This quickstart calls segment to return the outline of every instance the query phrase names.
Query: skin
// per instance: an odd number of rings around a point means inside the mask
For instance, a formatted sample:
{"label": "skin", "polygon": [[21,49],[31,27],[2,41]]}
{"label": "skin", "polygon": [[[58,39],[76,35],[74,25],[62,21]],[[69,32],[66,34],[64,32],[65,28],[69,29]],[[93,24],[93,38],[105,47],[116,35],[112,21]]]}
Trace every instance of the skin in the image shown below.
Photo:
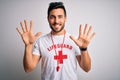
{"label": "skin", "polygon": [[54,35],[60,35],[64,34],[64,30],[65,32],[64,27],[66,20],[66,15],[65,17],[63,9],[59,8],[58,9],[54,9],[51,11],[49,16],[48,17],[48,21],[53,34]]}
{"label": "skin", "polygon": [[[33,23],[34,22],[30,21],[30,27],[29,29],[27,20],[24,20],[24,24],[23,22],[20,22],[20,23],[22,30],[22,31],[18,28],[16,28],[19,34],[20,34],[23,41],[25,45],[25,50],[23,62],[25,72],[29,72],[33,70],[36,66],[41,58],[41,56],[33,55],[32,52],[32,48],[33,44],[37,38],[41,35],[41,32],[39,32],[35,34],[33,34]],[[65,31],[64,27],[66,20],[66,16],[64,14],[64,10],[60,8],[56,8],[58,9],[52,9],[54,10],[50,11],[50,15],[48,17],[48,21],[53,35],[63,35]],[[86,24],[84,29],[83,30],[82,25],[80,25],[79,34],[78,38],[76,39],[72,36],[69,37],[76,43],[77,47],[78,46],[82,48],[84,48],[88,47],[89,44],[92,38],[94,37],[95,33],[92,33],[92,26],[88,27],[88,25]],[[77,59],[80,66],[84,71],[88,72],[90,70],[91,66],[91,60],[89,55],[88,50],[84,51],[81,51],[81,55],[80,56],[76,56]]]}

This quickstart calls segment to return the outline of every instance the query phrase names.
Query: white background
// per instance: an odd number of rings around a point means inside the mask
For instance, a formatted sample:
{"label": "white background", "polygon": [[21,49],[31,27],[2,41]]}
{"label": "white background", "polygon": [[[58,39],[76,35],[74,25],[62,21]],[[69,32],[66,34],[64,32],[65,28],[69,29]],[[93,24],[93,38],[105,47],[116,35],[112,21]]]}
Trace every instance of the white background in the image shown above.
{"label": "white background", "polygon": [[[92,25],[94,29],[92,30],[96,32],[96,36],[94,38],[91,42],[88,48],[92,61],[92,66],[91,71],[87,73],[82,70],[82,69],[78,68],[78,74],[79,80],[120,80],[120,65],[119,61],[120,57],[120,35],[119,37],[120,31],[120,0],[63,0],[65,6],[67,11],[67,18],[66,27],[65,25],[66,30],[72,34],[77,36],[79,32],[79,26],[80,24],[85,25],[85,23],[88,23],[88,25]],[[24,49],[24,45],[17,31],[16,32],[16,27],[17,27],[21,28],[19,23],[25,19],[29,20],[27,21],[33,20],[34,22],[34,32],[36,32],[40,31],[44,34],[50,32],[49,23],[48,25],[47,18],[47,12],[48,6],[51,1],[57,1],[55,0],[0,0],[0,80],[40,80],[40,62],[38,65],[36,69],[30,73],[25,73],[23,67],[23,61]]]}

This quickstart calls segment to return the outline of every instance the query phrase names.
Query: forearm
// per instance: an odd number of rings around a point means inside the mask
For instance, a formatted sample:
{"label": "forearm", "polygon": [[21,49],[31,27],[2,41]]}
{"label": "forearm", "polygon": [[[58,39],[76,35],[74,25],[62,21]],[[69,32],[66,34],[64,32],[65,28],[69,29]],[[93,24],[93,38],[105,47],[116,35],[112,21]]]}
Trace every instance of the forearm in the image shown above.
{"label": "forearm", "polygon": [[26,45],[25,48],[24,56],[23,63],[25,71],[27,72],[31,71],[34,67],[32,53],[32,45]]}
{"label": "forearm", "polygon": [[91,60],[87,50],[85,51],[81,51],[81,59],[80,64],[83,70],[85,70],[87,73],[91,68]]}

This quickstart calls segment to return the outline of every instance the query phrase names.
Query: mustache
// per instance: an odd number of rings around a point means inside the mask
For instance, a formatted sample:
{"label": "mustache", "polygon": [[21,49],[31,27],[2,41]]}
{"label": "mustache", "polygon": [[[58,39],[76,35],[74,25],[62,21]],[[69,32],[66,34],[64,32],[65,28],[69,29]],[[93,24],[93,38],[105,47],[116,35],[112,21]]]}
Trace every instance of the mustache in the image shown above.
{"label": "mustache", "polygon": [[62,25],[60,23],[56,23],[56,22],[52,25]]}

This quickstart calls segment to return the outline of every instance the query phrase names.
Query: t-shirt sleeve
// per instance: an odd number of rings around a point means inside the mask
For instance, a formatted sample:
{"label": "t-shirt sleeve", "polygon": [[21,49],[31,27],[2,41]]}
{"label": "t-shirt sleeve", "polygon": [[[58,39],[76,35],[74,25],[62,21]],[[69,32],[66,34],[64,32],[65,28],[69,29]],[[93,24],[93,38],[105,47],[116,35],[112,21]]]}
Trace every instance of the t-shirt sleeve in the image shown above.
{"label": "t-shirt sleeve", "polygon": [[36,55],[40,56],[40,51],[39,40],[37,40],[36,42],[35,40],[35,44],[34,42],[32,53]]}

